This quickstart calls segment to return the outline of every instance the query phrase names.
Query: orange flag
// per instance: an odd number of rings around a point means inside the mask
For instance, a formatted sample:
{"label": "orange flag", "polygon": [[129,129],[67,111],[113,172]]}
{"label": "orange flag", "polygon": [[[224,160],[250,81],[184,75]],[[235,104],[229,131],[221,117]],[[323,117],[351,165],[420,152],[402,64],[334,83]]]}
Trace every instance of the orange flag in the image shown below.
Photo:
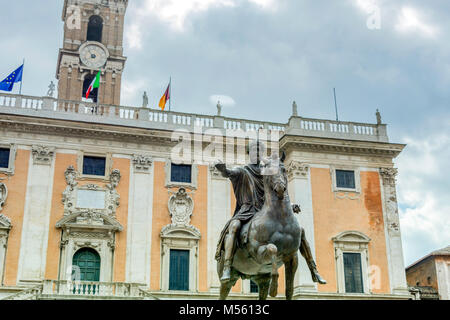
{"label": "orange flag", "polygon": [[170,82],[164,94],[160,100],[159,105],[159,106],[163,111],[165,108],[165,106],[167,102],[170,98]]}

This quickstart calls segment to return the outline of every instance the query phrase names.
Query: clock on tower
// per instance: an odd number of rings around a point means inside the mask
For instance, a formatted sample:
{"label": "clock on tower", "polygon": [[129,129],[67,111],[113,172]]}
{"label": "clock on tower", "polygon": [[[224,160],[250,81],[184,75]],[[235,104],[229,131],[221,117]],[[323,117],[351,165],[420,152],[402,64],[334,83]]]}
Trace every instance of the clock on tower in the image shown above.
{"label": "clock on tower", "polygon": [[62,17],[64,24],[64,35],[63,46],[59,52],[56,76],[58,80],[58,99],[81,101],[85,99],[87,89],[99,70],[101,71],[101,82],[99,90],[95,89],[91,92],[88,100],[105,104],[120,105],[121,78],[126,59],[123,55],[123,40],[124,18],[127,6],[129,0],[65,0]]}

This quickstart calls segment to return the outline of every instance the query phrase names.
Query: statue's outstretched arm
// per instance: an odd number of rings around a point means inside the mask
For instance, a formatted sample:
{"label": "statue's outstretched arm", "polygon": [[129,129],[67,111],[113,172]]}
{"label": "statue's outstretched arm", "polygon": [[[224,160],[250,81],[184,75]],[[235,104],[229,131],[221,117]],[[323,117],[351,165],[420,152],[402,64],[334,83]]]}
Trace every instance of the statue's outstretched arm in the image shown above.
{"label": "statue's outstretched arm", "polygon": [[226,166],[226,164],[221,162],[222,161],[217,161],[215,165],[216,169],[222,173],[222,176],[227,177],[227,178],[235,176],[239,174],[240,172],[239,168],[228,169]]}

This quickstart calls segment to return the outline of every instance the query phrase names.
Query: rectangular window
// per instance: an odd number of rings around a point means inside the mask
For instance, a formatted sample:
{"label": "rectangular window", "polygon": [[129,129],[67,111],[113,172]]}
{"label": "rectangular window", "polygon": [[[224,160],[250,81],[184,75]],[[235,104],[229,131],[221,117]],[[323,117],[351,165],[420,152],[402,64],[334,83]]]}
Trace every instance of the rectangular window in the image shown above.
{"label": "rectangular window", "polygon": [[342,188],[355,189],[355,173],[354,171],[346,170],[336,170],[336,187],[338,188]]}
{"label": "rectangular window", "polygon": [[345,285],[345,289],[347,293],[363,293],[362,267],[361,266],[361,253],[343,253],[344,263]]}
{"label": "rectangular window", "polygon": [[84,175],[88,175],[105,176],[106,161],[105,157],[84,156],[83,159],[83,173]]}
{"label": "rectangular window", "polygon": [[171,182],[191,183],[191,178],[192,166],[190,165],[183,165],[171,164]]}
{"label": "rectangular window", "polygon": [[9,168],[9,167],[10,149],[2,148],[0,148],[0,168]]}
{"label": "rectangular window", "polygon": [[254,281],[250,280],[250,293],[258,293],[259,289],[258,290],[258,286]]}
{"label": "rectangular window", "polygon": [[169,282],[169,290],[176,290],[189,291],[189,250],[180,250],[170,249],[170,264],[169,271],[170,269]]}

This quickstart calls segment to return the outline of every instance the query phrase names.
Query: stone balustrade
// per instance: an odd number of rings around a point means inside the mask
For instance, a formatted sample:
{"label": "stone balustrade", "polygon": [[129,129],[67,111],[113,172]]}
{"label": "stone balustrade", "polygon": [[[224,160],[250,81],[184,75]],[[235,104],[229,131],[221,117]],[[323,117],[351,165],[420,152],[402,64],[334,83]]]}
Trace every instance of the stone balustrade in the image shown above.
{"label": "stone balustrade", "polygon": [[66,296],[79,296],[100,297],[123,298],[137,298],[142,297],[142,289],[140,289],[141,284],[133,283],[111,282],[82,281],[52,280],[44,280],[43,286],[42,295],[47,296],[53,295]]}
{"label": "stone balustrade", "polygon": [[262,128],[271,131],[279,131],[280,137],[284,134],[314,137],[334,138],[352,140],[388,142],[386,124],[371,124],[314,119],[292,116],[287,123],[278,123],[205,115],[166,111],[156,109],[96,104],[88,102],[78,101],[60,100],[50,97],[38,97],[0,93],[0,114],[10,114],[94,123],[100,123],[135,127],[139,128],[171,130],[184,129],[194,133],[194,129],[200,127],[204,130],[211,129],[219,129],[224,135],[227,131],[240,130],[244,132],[256,131]]}

